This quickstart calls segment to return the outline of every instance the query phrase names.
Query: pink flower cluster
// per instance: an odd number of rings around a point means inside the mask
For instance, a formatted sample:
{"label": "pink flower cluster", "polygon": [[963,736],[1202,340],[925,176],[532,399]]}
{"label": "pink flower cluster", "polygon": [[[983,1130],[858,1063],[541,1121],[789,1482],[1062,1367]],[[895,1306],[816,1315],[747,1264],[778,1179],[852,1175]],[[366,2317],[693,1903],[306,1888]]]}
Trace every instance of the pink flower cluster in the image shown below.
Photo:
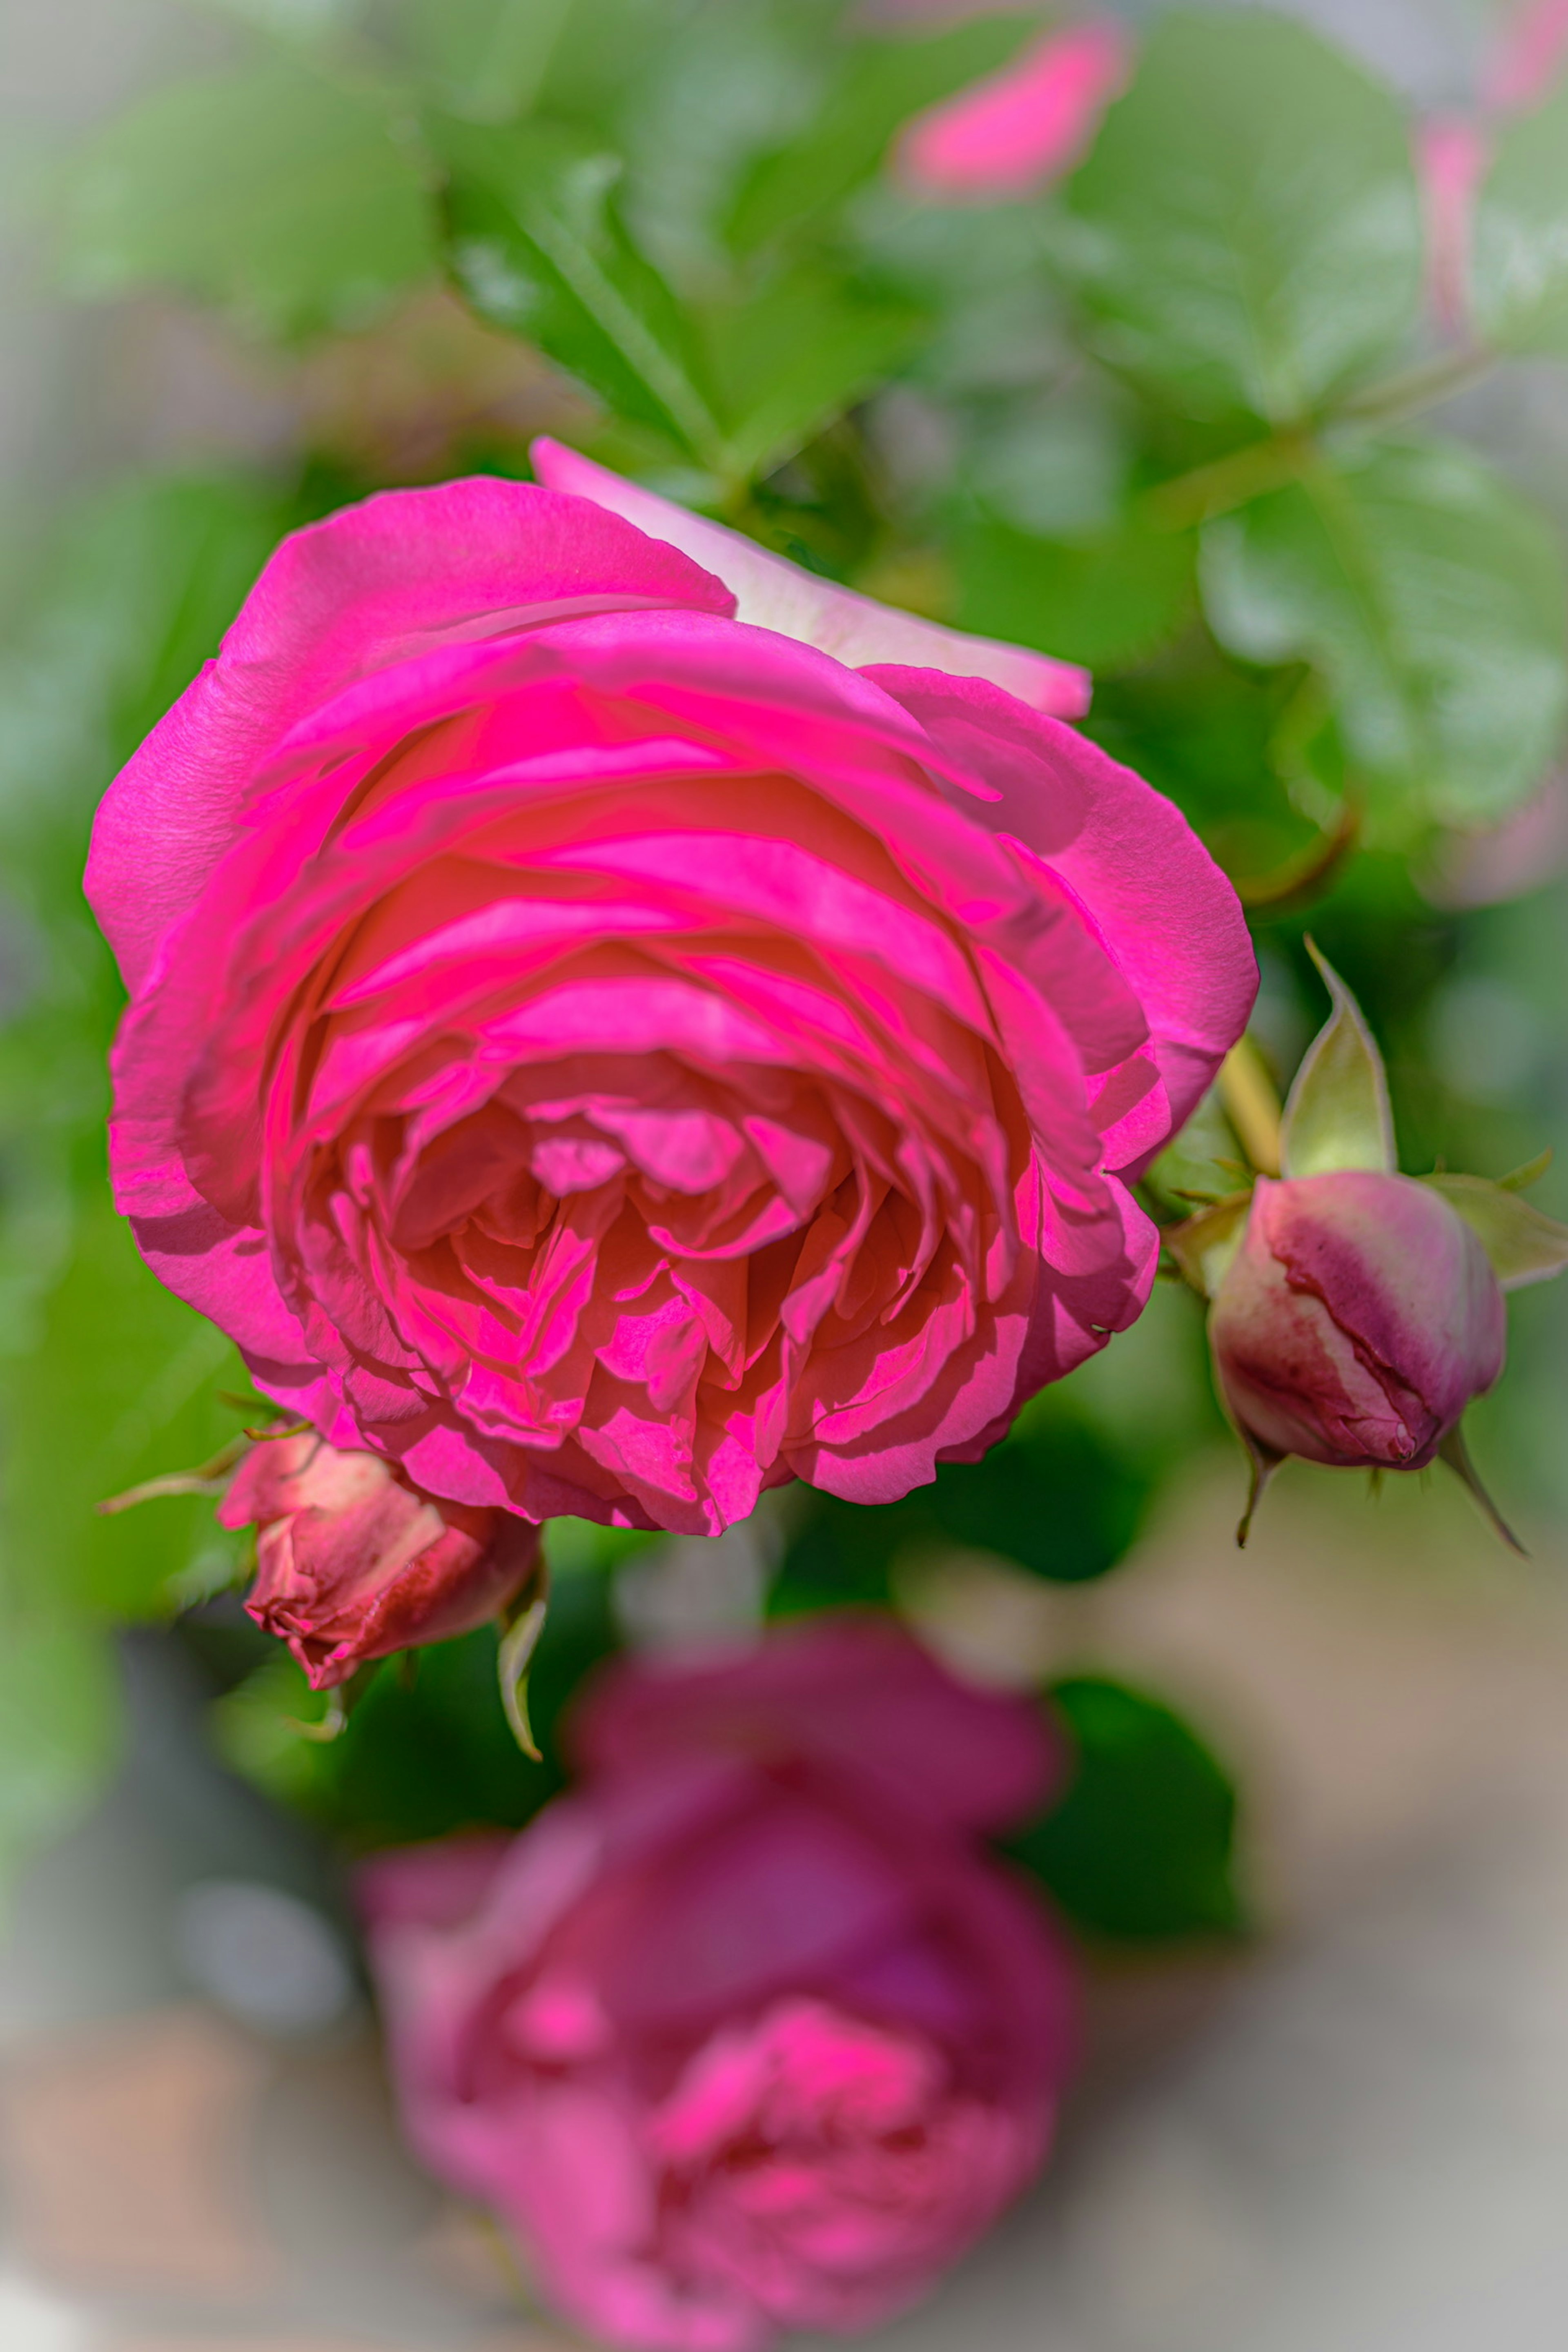
{"label": "pink flower cluster", "polygon": [[793,1475],[863,1503],[889,1500],[995,1441],[1022,1401],[1136,1318],[1152,1281],[1158,1241],[1130,1185],[1188,1112],[1247,1016],[1256,976],[1237,899],[1175,809],[1042,709],[1083,709],[1081,672],[880,609],[545,444],[541,488],[483,478],[380,496],[294,536],[272,557],[222,649],[110,788],[95,827],[88,885],[132,995],[114,1057],[116,1192],[154,1270],[239,1342],[259,1388],[343,1450],[378,1453],[426,1494],[461,1505],[715,1534]]}
{"label": "pink flower cluster", "polygon": [[384,1856],[363,1873],[362,1899],[405,2124],[415,2148],[441,2179],[500,2212],[565,2315],[611,2343],[679,2352],[753,2352],[784,2328],[861,2329],[915,2300],[1026,2186],[1045,2156],[1073,2040],[1073,1968],[1037,1899],[980,1852],[977,1836],[1037,1809],[1060,1769],[1052,1738],[1032,1702],[960,1687],[890,1622],[846,1619],[777,1635],[742,1659],[693,1669],[621,1664],[581,1705],[575,1739],[584,1779],[514,1842],[463,1842]]}

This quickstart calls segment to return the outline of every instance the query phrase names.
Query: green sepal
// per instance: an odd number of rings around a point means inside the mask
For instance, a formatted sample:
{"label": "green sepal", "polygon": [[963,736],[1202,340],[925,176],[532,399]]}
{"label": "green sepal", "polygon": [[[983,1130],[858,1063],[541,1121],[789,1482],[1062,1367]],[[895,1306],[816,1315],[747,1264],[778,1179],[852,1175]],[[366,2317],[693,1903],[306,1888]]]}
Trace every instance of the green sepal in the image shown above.
{"label": "green sepal", "polygon": [[1544,1215],[1506,1185],[1478,1176],[1436,1172],[1421,1180],[1443,1196],[1479,1236],[1502,1288],[1508,1290],[1552,1278],[1568,1266],[1568,1226]]}
{"label": "green sepal", "polygon": [[519,1748],[536,1764],[543,1759],[531,1727],[528,1706],[528,1683],[531,1663],[545,1626],[548,1611],[548,1578],[542,1555],[538,1570],[501,1612],[498,1658],[499,1686],[507,1721]]}
{"label": "green sepal", "polygon": [[1186,1281],[1205,1297],[1213,1299],[1242,1242],[1251,1202],[1250,1191],[1235,1194],[1163,1231],[1162,1239]]}
{"label": "green sepal", "polygon": [[1281,1169],[1288,1179],[1352,1170],[1394,1173],[1396,1169],[1393,1120],[1383,1058],[1353,996],[1310,939],[1305,943],[1333,1000],[1333,1013],[1307,1052],[1287,1099],[1281,1129]]}

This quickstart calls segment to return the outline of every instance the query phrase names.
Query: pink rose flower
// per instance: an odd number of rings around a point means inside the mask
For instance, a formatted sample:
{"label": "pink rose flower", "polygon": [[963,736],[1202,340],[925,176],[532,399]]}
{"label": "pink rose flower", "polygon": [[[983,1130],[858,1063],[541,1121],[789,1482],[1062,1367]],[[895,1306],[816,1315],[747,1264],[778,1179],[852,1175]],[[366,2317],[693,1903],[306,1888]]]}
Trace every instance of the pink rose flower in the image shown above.
{"label": "pink rose flower", "polygon": [[225,1528],[257,1527],[258,1575],[246,1608],[263,1630],[286,1642],[314,1689],[327,1689],[348,1680],[360,1665],[416,1644],[447,1640],[491,1620],[534,1571],[539,1551],[538,1528],[507,1512],[439,1504],[415,1490],[384,1458],[367,1452],[340,1452],[309,1433],[259,1441],[242,1463],[216,1514]]}
{"label": "pink rose flower", "polygon": [[1036,192],[1063,176],[1089,152],[1108,105],[1122,91],[1130,76],[1134,46],[1129,32],[1112,17],[1098,17],[1041,36],[1005,68],[917,115],[901,134],[897,150],[897,169],[914,190],[935,199],[1005,200]]}
{"label": "pink rose flower", "polygon": [[[1043,2161],[1073,2040],[1073,1969],[1037,1898],[976,1850],[971,1832],[1039,1804],[1058,1765],[1042,1717],[1028,1701],[959,1689],[890,1625],[849,1621],[774,1637],[754,1655],[693,1674],[634,1664],[613,1669],[590,1697],[580,1728],[589,1777],[513,1842],[462,1843],[383,1856],[362,1874],[362,1897],[406,2130],[423,2161],[458,2191],[492,2205],[520,2236],[549,2295],[571,2320],[613,2343],[692,2352],[750,2352],[786,2328],[867,2328],[916,2299],[1022,2189]],[[819,1738],[811,1696],[820,1688],[864,1701],[864,1747]]]}
{"label": "pink rose flower", "polygon": [[132,995],[114,1055],[116,1195],[155,1272],[237,1339],[261,1390],[340,1447],[383,1454],[426,1493],[468,1505],[715,1534],[793,1475],[866,1503],[892,1498],[994,1441],[1024,1399],[1136,1318],[1152,1281],[1158,1243],[1129,1185],[1189,1110],[1247,1013],[1255,971],[1236,897],[1173,806],[1036,705],[1082,709],[1082,673],[879,608],[545,444],[546,488],[484,479],[379,496],[292,537],[271,558],[226,643],[108,792],[95,831],[87,884]]}
{"label": "pink rose flower", "polygon": [[1417,1469],[1431,1462],[1471,1399],[1492,1386],[1503,1367],[1507,1313],[1497,1278],[1477,1234],[1437,1192],[1404,1175],[1346,1170],[1286,1181],[1258,1180],[1243,1242],[1215,1297],[1208,1328],[1220,1386],[1239,1427],[1266,1452],[1337,1465]]}

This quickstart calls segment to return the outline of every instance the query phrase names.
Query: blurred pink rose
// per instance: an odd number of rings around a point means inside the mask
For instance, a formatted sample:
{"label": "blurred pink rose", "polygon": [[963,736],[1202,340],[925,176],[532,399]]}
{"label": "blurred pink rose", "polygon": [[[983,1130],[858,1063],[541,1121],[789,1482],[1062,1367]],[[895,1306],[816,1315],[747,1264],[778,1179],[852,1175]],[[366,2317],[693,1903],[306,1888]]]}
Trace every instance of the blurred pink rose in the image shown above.
{"label": "blurred pink rose", "polygon": [[1505,1360],[1506,1314],[1501,1292],[1481,1242],[1455,1209],[1434,1190],[1403,1175],[1349,1170],[1279,1181],[1259,1178],[1242,1244],[1215,1297],[1208,1326],[1217,1374],[1227,1404],[1244,1433],[1269,1453],[1339,1465],[1416,1469],[1429,1464],[1470,1400],[1494,1384]]}
{"label": "blurred pink rose", "polygon": [[875,606],[545,444],[537,461],[565,490],[484,478],[375,497],[286,541],[211,663],[110,789],[95,826],[88,887],[132,992],[114,1056],[116,1193],[154,1271],[238,1341],[259,1387],[338,1446],[379,1452],[428,1494],[467,1504],[715,1534],[793,1475],[868,1503],[896,1496],[995,1440],[1024,1399],[1137,1318],[1158,1247],[1130,1182],[1185,1116],[1247,1015],[1255,971],[1236,897],[1175,809],[1071,730],[1016,698],[1081,709],[1083,674]]}
{"label": "blurred pink rose", "polygon": [[[363,1872],[361,1893],[405,2120],[415,2148],[440,2179],[495,2208],[519,2233],[549,2294],[574,2322],[618,2345],[747,2352],[787,2328],[867,2328],[917,2298],[1025,2187],[1044,2158],[1073,2040],[1072,1967],[1037,1900],[963,1835],[996,1814],[996,1755],[1011,1751],[1009,1811],[1038,1805],[1057,1765],[1041,1717],[1027,1701],[957,1690],[891,1626],[845,1622],[777,1636],[757,1655],[695,1676],[634,1664],[615,1670],[592,1696],[583,1727],[590,1776],[512,1843],[458,1844],[389,1854]],[[810,1693],[858,1682],[865,1706],[864,1765],[816,1739]],[[890,1794],[899,1766],[879,1748],[890,1690],[894,1716],[930,1706],[911,1802]],[[640,1750],[638,1723],[679,1727],[688,1693],[710,1724],[720,1683],[730,1736]],[[942,1811],[922,1810],[941,1761],[952,1773]],[[754,1745],[740,1736],[754,1690],[765,1728]]]}
{"label": "blurred pink rose", "polygon": [[1471,231],[1476,195],[1489,162],[1490,142],[1488,131],[1479,121],[1462,116],[1432,117],[1416,126],[1416,163],[1425,215],[1428,305],[1436,325],[1449,334],[1460,335],[1468,325]]}
{"label": "blurred pink rose", "polygon": [[1426,220],[1427,294],[1434,322],[1446,333],[1462,337],[1469,323],[1468,285],[1475,204],[1490,164],[1498,122],[1541,105],[1551,95],[1568,57],[1568,0],[1526,0],[1505,14],[1480,73],[1480,108],[1476,113],[1438,115],[1415,124],[1415,155]]}
{"label": "blurred pink rose", "polygon": [[1482,75],[1482,102],[1489,110],[1500,113],[1530,110],[1549,97],[1568,58],[1568,0],[1521,0],[1505,12]]}
{"label": "blurred pink rose", "polygon": [[258,1572],[247,1611],[267,1632],[286,1641],[314,1689],[328,1688],[348,1680],[361,1664],[423,1643],[444,1641],[489,1621],[533,1571],[540,1549],[538,1528],[507,1512],[437,1503],[414,1490],[380,1455],[337,1450],[309,1433],[260,1440],[243,1461],[216,1515],[225,1528],[258,1527]]}
{"label": "blurred pink rose", "polygon": [[1134,47],[1130,33],[1113,18],[1100,17],[1044,35],[1005,68],[919,114],[902,132],[896,153],[900,175],[920,193],[939,199],[968,198],[993,201],[1027,194],[1065,174],[1089,150],[1108,104],[1126,87]]}

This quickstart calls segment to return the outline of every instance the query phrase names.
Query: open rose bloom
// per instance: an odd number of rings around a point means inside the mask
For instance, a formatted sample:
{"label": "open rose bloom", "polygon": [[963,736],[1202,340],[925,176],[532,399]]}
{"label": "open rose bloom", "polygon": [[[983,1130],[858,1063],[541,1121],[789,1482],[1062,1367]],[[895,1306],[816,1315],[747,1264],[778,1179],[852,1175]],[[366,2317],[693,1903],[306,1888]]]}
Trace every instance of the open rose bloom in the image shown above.
{"label": "open rose bloom", "polygon": [[271,559],[221,651],[110,788],[95,829],[88,887],[132,993],[114,1059],[116,1194],[155,1271],[238,1341],[258,1386],[341,1448],[376,1451],[437,1498],[714,1534],[793,1475],[864,1503],[891,1499],[999,1437],[1022,1401],[1136,1318],[1154,1272],[1157,1237],[1128,1187],[1187,1113],[1247,1015],[1255,973],[1236,898],[1176,810],[1045,709],[1082,710],[1082,674],[871,606],[547,446],[548,488],[483,479],[380,496],[295,536]]}
{"label": "open rose bloom", "polygon": [[414,2146],[439,2178],[496,2210],[516,2232],[551,2299],[574,2321],[612,2343],[686,2352],[749,2352],[788,2327],[858,2330],[916,2299],[1027,2184],[1045,2155],[1073,2039],[1073,1968],[1037,1899],[979,1851],[976,1832],[1016,1821],[1045,1797],[1060,1764],[1040,1711],[1026,1700],[960,1688],[890,1624],[848,1621],[776,1636],[749,1658],[692,1672],[622,1665],[594,1692],[577,1727],[584,1780],[514,1841],[461,1842],[385,1855],[363,1874],[362,1896],[403,2111]]}

